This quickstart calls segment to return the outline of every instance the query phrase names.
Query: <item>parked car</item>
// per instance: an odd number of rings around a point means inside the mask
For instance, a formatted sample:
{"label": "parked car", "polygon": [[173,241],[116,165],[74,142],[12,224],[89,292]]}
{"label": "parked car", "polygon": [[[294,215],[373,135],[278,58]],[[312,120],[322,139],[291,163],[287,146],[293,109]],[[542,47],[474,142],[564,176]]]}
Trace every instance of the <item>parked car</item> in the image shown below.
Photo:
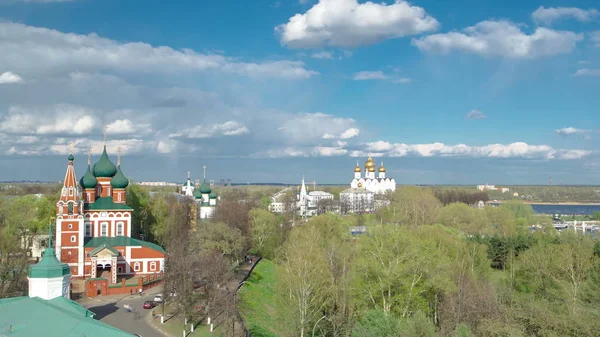
{"label": "parked car", "polygon": [[162,294],[157,294],[154,298],[154,302],[158,303],[162,303],[163,302],[163,298]]}
{"label": "parked car", "polygon": [[155,307],[156,305],[157,304],[153,301],[145,301],[143,304],[143,308],[146,309],[151,309]]}

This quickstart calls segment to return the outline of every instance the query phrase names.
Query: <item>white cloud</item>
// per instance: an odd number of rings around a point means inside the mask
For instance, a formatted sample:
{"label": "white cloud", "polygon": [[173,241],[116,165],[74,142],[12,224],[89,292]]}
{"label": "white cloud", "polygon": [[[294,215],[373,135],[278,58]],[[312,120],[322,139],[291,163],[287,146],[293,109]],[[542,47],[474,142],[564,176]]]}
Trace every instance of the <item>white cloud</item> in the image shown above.
{"label": "white cloud", "polygon": [[318,146],[314,148],[313,154],[317,156],[339,156],[344,155],[348,153],[348,150],[347,150],[342,147],[332,147],[322,146]]}
{"label": "white cloud", "polygon": [[128,119],[118,119],[106,125],[106,130],[107,134],[111,135],[126,134],[131,134],[140,132],[141,133],[147,133],[151,131],[149,125],[145,124],[135,123]]}
{"label": "white cloud", "polygon": [[532,17],[535,22],[539,24],[545,24],[549,25],[556,21],[569,18],[574,19],[581,22],[588,22],[594,19],[600,15],[599,11],[595,9],[582,9],[574,7],[551,7],[547,8],[540,6],[537,10],[532,13]]}
{"label": "white cloud", "polygon": [[258,63],[238,61],[219,54],[202,54],[189,49],[176,50],[167,46],[156,47],[142,42],[125,43],[100,37],[94,33],[86,35],[71,33],[65,33],[55,30],[2,21],[0,25],[0,64],[10,66],[22,72],[69,72],[76,68],[80,71],[109,69],[123,71],[171,73],[178,72],[214,70],[253,77],[262,77],[288,79],[307,79],[319,73],[305,69],[303,62],[286,60],[267,61]]}
{"label": "white cloud", "polygon": [[275,29],[280,36],[281,43],[291,48],[313,48],[327,45],[336,46],[352,47],[371,44],[384,40],[433,31],[440,25],[436,19],[428,15],[423,8],[411,5],[407,2],[399,0],[389,6],[384,3],[379,4],[371,2],[360,3],[356,0],[321,0],[304,14],[296,14],[289,19],[288,23],[279,25]]}
{"label": "white cloud", "polygon": [[594,46],[600,47],[600,30],[596,30],[598,31],[591,32],[590,35],[590,40],[596,45]]}
{"label": "white cloud", "polygon": [[557,150],[547,145],[532,145],[522,142],[518,142],[507,144],[493,144],[481,146],[470,146],[465,144],[447,145],[442,143],[420,144],[411,144],[397,143],[393,144],[382,141],[364,144],[364,149],[351,152],[351,156],[362,156],[366,155],[398,157],[409,156],[431,157],[438,156],[458,156],[479,157],[502,158],[529,158],[534,159],[538,158],[547,159],[579,159],[591,154],[591,151],[581,150]]}
{"label": "white cloud", "polygon": [[23,79],[18,75],[12,72],[3,72],[5,73],[0,73],[0,84],[9,84],[22,83]]}
{"label": "white cloud", "polygon": [[168,135],[172,138],[203,139],[224,136],[236,136],[249,133],[250,131],[243,123],[231,120],[220,124],[204,125],[198,125],[191,128],[185,128],[179,132]]}
{"label": "white cloud", "polygon": [[334,59],[334,57],[332,53],[327,51],[322,51],[320,52],[315,52],[311,54],[311,57],[317,59]]}
{"label": "white cloud", "polygon": [[394,83],[407,84],[412,82],[413,81],[409,78],[398,78],[391,81]]}
{"label": "white cloud", "polygon": [[579,69],[575,72],[574,76],[600,76],[600,69],[595,69],[585,68],[581,68],[583,69]]}
{"label": "white cloud", "polygon": [[475,120],[479,120],[486,119],[487,117],[483,112],[473,109],[475,110],[473,110],[466,114],[465,118],[468,119]]}
{"label": "white cloud", "polygon": [[388,76],[386,75],[381,71],[361,71],[354,74],[353,79],[358,81],[365,80],[383,80],[388,79]]}
{"label": "white cloud", "polygon": [[554,131],[558,134],[563,136],[567,136],[579,134],[585,134],[590,132],[590,130],[578,129],[579,128],[569,127],[564,127],[566,128],[557,129]]}
{"label": "white cloud", "polygon": [[577,42],[583,40],[583,35],[567,31],[560,31],[539,27],[530,35],[523,32],[519,26],[507,21],[483,21],[460,32],[455,31],[441,34],[435,34],[412,40],[413,44],[423,51],[428,52],[446,54],[454,50],[472,53],[485,56],[494,56],[512,59],[525,58],[534,58],[570,52],[575,48]]}
{"label": "white cloud", "polygon": [[[356,81],[375,80],[390,80],[394,83],[398,83],[405,84],[413,82],[410,78],[396,77],[394,73],[394,75],[389,75],[380,70],[376,71],[362,71],[354,73],[352,79]],[[397,73],[397,70],[393,71]]]}
{"label": "white cloud", "polygon": [[56,134],[79,135],[91,132],[97,125],[97,120],[94,115],[93,111],[88,108],[84,107],[65,104],[59,104],[45,108],[27,108],[19,106],[10,106],[8,115],[4,118],[0,124],[0,129],[5,133],[12,134],[35,135]]}
{"label": "white cloud", "polygon": [[360,129],[356,128],[350,128],[346,130],[340,135],[341,140],[342,139],[349,139],[358,136],[360,133]]}
{"label": "white cloud", "polygon": [[292,116],[288,116],[282,120],[278,129],[280,140],[292,145],[318,145],[324,139],[334,139],[349,129],[356,127],[356,121],[350,118],[344,118],[322,113],[305,113]]}

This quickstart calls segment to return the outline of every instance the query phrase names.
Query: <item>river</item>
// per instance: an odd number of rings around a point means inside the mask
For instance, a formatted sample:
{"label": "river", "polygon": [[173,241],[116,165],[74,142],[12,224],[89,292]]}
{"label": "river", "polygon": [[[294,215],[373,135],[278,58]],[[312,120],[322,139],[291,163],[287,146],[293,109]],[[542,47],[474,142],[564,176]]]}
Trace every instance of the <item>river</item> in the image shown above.
{"label": "river", "polygon": [[555,214],[557,213],[563,215],[592,215],[594,211],[600,212],[600,205],[590,205],[582,204],[584,205],[566,204],[530,204],[535,212],[541,214]]}

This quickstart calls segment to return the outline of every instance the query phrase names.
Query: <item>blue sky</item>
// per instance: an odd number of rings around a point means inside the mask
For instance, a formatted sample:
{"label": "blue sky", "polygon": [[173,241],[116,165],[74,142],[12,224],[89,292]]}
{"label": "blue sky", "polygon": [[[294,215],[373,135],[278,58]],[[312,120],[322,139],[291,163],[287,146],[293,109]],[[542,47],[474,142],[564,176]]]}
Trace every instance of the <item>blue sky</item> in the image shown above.
{"label": "blue sky", "polygon": [[124,172],[136,180],[181,180],[189,170],[197,178],[205,164],[212,179],[231,178],[235,181],[297,182],[302,175],[324,183],[345,183],[351,179],[353,165],[370,155],[384,161],[390,175],[403,184],[545,184],[550,175],[557,184],[600,184],[599,120],[600,48],[600,7],[593,1],[562,2],[482,1],[433,1],[372,3],[354,0],[286,1],[143,1],[72,0],[0,0],[0,180],[21,179],[59,180],[64,173],[64,157],[73,142],[80,175],[84,172],[88,147],[96,159],[101,149],[106,124],[109,152],[115,157],[118,147],[122,147]]}

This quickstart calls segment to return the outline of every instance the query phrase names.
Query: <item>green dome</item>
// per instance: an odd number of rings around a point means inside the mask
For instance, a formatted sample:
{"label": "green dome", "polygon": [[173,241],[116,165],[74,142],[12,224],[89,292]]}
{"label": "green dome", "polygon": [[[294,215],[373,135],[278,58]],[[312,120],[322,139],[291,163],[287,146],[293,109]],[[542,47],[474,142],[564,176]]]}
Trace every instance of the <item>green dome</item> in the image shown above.
{"label": "green dome", "polygon": [[88,189],[95,188],[97,184],[97,180],[95,176],[92,174],[91,169],[89,164],[88,167],[87,171],[84,176],[80,179],[80,186],[84,188],[84,189]]}
{"label": "green dome", "polygon": [[202,197],[202,195],[199,188],[195,188],[193,194],[196,199],[201,199]]}
{"label": "green dome", "polygon": [[211,193],[211,191],[212,191],[210,187],[206,182],[206,180],[204,180],[202,184],[201,184],[199,189],[200,191],[200,193],[205,194]]}
{"label": "green dome", "polygon": [[93,170],[93,174],[97,177],[113,177],[117,173],[117,169],[115,165],[111,162],[107,154],[106,149],[106,145],[104,145],[103,152],[99,161],[94,164]]}
{"label": "green dome", "polygon": [[29,278],[53,278],[65,276],[70,274],[70,269],[67,263],[61,263],[56,257],[54,248],[46,248],[43,256],[40,262],[36,264],[29,267]]}
{"label": "green dome", "polygon": [[71,153],[68,158],[69,161],[74,161],[74,157]]}
{"label": "green dome", "polygon": [[113,188],[118,188],[123,189],[127,187],[129,183],[128,179],[124,176],[121,170],[119,166],[121,165],[117,166],[117,171],[110,183]]}
{"label": "green dome", "polygon": [[210,200],[211,199],[216,199],[217,197],[217,193],[216,195],[215,191],[211,191],[209,195]]}

